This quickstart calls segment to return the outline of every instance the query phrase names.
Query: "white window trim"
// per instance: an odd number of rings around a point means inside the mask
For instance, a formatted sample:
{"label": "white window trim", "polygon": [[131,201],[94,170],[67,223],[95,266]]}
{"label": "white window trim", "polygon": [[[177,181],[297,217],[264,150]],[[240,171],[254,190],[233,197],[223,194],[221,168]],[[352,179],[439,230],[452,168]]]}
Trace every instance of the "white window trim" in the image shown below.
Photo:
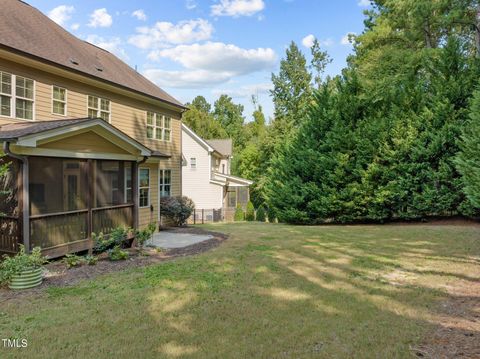
{"label": "white window trim", "polygon": [[[151,177],[150,168],[144,167],[139,167],[138,170],[138,196],[139,208],[149,208],[151,204]],[[148,170],[149,185],[148,186],[148,202],[146,206],[140,206],[140,189],[143,188],[147,188],[145,187],[140,187],[140,174],[141,170]]]}
{"label": "white window trim", "polygon": [[[68,111],[68,92],[67,88],[60,86],[52,84],[51,87],[51,114],[55,116],[60,116],[67,117]],[[62,101],[54,99],[54,87],[55,87],[66,90],[65,91],[65,101],[63,102],[65,105],[65,114],[59,114],[54,112],[54,101],[62,102]],[[87,105],[88,107],[88,102]]]}
{"label": "white window trim", "polygon": [[190,160],[190,169],[197,169],[197,158],[195,157],[191,157]]}
{"label": "white window trim", "polygon": [[[95,110],[94,108],[90,108],[89,105],[88,98],[90,97],[94,97],[98,99],[98,108],[96,109],[97,113],[97,118],[101,119],[100,114],[101,111],[102,113],[101,106],[101,99],[109,101],[109,112],[108,110],[109,116],[108,121],[105,122],[111,123],[112,111],[112,102],[110,99],[91,94],[87,94],[86,97],[86,114],[88,118],[88,113],[90,109]],[[105,112],[107,111],[102,111]]]}
{"label": "white window trim", "polygon": [[23,121],[35,121],[36,117],[36,81],[28,77],[23,76],[19,75],[17,76],[33,81],[33,99],[23,98],[22,96],[17,98],[20,99],[34,102],[32,103],[32,119],[27,119],[21,118],[16,116],[16,98],[17,100],[16,91],[16,81],[17,75],[6,71],[0,71],[1,72],[11,75],[11,94],[2,94],[5,96],[10,96],[10,116],[2,115],[0,113],[0,118],[8,118],[15,119]]}
{"label": "white window trim", "polygon": [[[146,131],[145,134],[147,139],[150,140],[160,141],[167,142],[172,142],[172,126],[173,118],[170,116],[163,114],[159,112],[151,111],[145,111],[145,126]],[[170,130],[170,136],[168,140],[165,140],[165,118],[168,118],[166,117],[170,118],[170,127],[166,130]],[[148,113],[152,113],[154,115],[153,118],[153,124],[151,125],[148,124]],[[153,137],[148,137],[148,130],[147,132],[148,127],[154,128],[153,129]],[[161,116],[161,126],[156,126],[157,120],[157,115]],[[161,139],[156,138],[156,135],[157,129],[161,129]]]}
{"label": "white window trim", "polygon": [[[159,169],[158,180],[158,184],[159,198],[162,198],[162,188],[165,184],[160,182],[161,179],[164,178],[164,172],[166,171],[170,171],[170,193],[169,197],[172,197],[172,169],[166,168],[168,169]],[[163,171],[163,175],[162,173]]]}

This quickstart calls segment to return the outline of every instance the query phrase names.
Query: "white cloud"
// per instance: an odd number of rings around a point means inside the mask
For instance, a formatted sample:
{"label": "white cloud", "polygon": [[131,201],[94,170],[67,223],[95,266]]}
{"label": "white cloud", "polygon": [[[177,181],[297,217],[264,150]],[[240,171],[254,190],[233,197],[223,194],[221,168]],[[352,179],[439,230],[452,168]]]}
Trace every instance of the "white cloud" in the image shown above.
{"label": "white cloud", "polygon": [[[316,39],[314,35],[310,34],[309,34],[302,39],[302,43],[306,48],[310,48],[313,46],[315,39]],[[331,38],[328,38],[324,40],[316,40],[318,41],[320,46],[327,47],[331,46],[335,43],[334,42]]]}
{"label": "white cloud", "polygon": [[371,0],[359,0],[358,2],[358,6],[363,7],[367,7],[371,5]]}
{"label": "white cloud", "polygon": [[220,96],[222,94],[226,94],[234,98],[248,98],[253,95],[268,94],[273,88],[273,83],[260,83],[258,84],[246,85],[239,88],[233,89],[215,89],[211,92],[216,96]]}
{"label": "white cloud", "polygon": [[[353,32],[349,32],[342,37],[341,42],[342,45],[351,45],[353,41],[354,43],[354,38],[356,35],[357,34]],[[350,38],[352,38],[352,42],[351,43]]]}
{"label": "white cloud", "polygon": [[147,17],[144,11],[145,10],[139,9],[134,11],[133,11],[131,15],[139,20],[144,21],[148,20],[147,19]]}
{"label": "white cloud", "polygon": [[148,69],[143,73],[146,77],[161,87],[188,88],[202,88],[209,87],[213,85],[223,83],[227,81],[232,77],[232,73],[214,72],[202,70],[182,71],[167,71],[156,69]]}
{"label": "white cloud", "polygon": [[233,17],[246,16],[251,16],[261,11],[265,8],[265,4],[263,0],[220,0],[220,2],[211,6],[211,15],[216,16],[229,16]]}
{"label": "white cloud", "polygon": [[188,10],[192,10],[196,8],[197,6],[197,2],[194,0],[186,0],[186,4],[185,5]]}
{"label": "white cloud", "polygon": [[58,24],[62,26],[71,18],[71,14],[74,13],[75,9],[74,6],[61,5],[57,7],[56,7],[49,12],[48,15],[49,18]]}
{"label": "white cloud", "polygon": [[109,27],[113,24],[112,16],[108,13],[106,8],[102,8],[100,9],[96,9],[90,16],[90,21],[88,25],[90,27]]}
{"label": "white cloud", "polygon": [[208,42],[204,44],[182,45],[168,49],[154,51],[149,54],[150,60],[159,60],[163,58],[167,58],[182,65],[186,69],[183,71],[165,71],[156,69],[152,69],[145,71],[145,75],[160,86],[170,87],[191,88],[195,88],[208,87],[226,82],[237,76],[241,76],[260,71],[272,69],[276,63],[276,55],[274,51],[268,48],[248,49],[243,49],[236,46],[222,43]]}
{"label": "white cloud", "polygon": [[166,47],[169,43],[175,45],[189,43],[197,41],[208,40],[211,36],[214,30],[212,25],[207,20],[201,19],[196,20],[182,21],[176,24],[169,22],[158,22],[152,27],[140,27],[136,29],[137,34],[130,37],[129,43],[143,49],[150,49]]}
{"label": "white cloud", "polygon": [[306,48],[310,48],[312,47],[314,43],[315,37],[313,34],[310,34],[306,36],[302,39],[302,42],[303,46],[308,47]]}
{"label": "white cloud", "polygon": [[188,69],[198,69],[223,72],[230,72],[239,75],[245,74],[267,69],[271,69],[275,64],[276,60],[275,52],[269,48],[243,49],[231,44],[226,44],[219,42],[208,42],[204,44],[181,45],[173,48],[154,51],[149,54],[149,59],[154,60],[158,60],[161,58],[166,58],[179,63]]}
{"label": "white cloud", "polygon": [[105,38],[94,34],[86,36],[86,41],[106,50],[114,54],[121,59],[125,61],[130,60],[125,50],[121,47],[122,43],[121,39],[117,37]]}
{"label": "white cloud", "polygon": [[79,29],[80,28],[80,24],[79,23],[75,23],[71,25],[71,29],[75,31]]}

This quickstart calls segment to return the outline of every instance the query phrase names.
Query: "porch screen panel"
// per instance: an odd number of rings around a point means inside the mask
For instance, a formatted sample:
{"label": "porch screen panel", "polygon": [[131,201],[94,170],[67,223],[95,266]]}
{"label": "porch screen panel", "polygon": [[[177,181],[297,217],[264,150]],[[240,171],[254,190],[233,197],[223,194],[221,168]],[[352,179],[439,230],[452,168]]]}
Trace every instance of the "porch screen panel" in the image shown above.
{"label": "porch screen panel", "polygon": [[19,174],[19,163],[15,160],[5,159],[4,161],[0,160],[0,166],[6,164],[8,167],[8,171],[4,176],[0,176],[0,216],[4,215],[9,216],[14,216],[18,215],[18,199],[17,178]]}
{"label": "porch screen panel", "polygon": [[104,160],[96,162],[95,179],[95,187],[94,185],[96,203],[96,207],[106,207],[129,203],[132,201],[131,164],[121,161],[113,161]]}
{"label": "porch screen panel", "polygon": [[246,205],[248,202],[248,187],[237,187],[238,197],[238,204],[240,204],[242,206]]}
{"label": "porch screen panel", "polygon": [[86,161],[74,159],[51,158],[45,157],[29,157],[29,184],[30,206],[31,215],[38,215],[74,211],[87,209],[87,198],[88,188],[86,172]]}

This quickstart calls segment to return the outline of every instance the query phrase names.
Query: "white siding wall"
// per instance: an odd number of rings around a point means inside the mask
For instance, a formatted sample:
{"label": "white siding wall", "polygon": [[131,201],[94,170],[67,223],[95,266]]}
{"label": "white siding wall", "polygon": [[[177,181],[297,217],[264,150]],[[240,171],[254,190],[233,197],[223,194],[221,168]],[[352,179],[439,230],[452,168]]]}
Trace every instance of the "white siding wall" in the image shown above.
{"label": "white siding wall", "polygon": [[[210,183],[210,168],[209,163],[211,159],[206,149],[203,147],[186,132],[182,130],[182,147],[183,155],[187,163],[182,168],[182,194],[192,199],[197,209],[218,209],[222,208],[223,194],[223,187]],[[191,169],[191,158],[196,158],[196,169]]]}

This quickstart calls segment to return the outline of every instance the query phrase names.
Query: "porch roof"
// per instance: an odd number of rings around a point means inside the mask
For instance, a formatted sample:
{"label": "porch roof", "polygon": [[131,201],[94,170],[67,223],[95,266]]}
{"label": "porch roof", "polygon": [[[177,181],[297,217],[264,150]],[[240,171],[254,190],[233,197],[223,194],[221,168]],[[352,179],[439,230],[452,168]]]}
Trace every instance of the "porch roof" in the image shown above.
{"label": "porch roof", "polygon": [[102,119],[96,118],[80,118],[78,119],[39,121],[12,123],[0,126],[0,142],[11,142],[18,146],[26,148],[36,147],[43,142],[55,139],[68,137],[72,135],[90,130],[103,131],[104,135],[107,134],[111,141],[119,145],[123,144],[131,149],[140,156],[147,157],[153,156],[156,157],[170,157],[157,151],[153,151],[136,140]]}

